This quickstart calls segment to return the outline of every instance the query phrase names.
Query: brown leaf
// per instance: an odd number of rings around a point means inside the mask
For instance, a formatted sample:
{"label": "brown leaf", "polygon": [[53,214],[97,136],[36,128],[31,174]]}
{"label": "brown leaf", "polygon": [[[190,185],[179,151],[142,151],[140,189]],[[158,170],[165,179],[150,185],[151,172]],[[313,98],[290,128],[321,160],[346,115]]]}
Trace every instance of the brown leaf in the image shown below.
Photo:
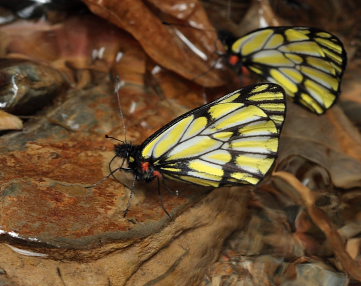
{"label": "brown leaf", "polygon": [[[198,8],[200,4],[198,0],[181,0],[183,1],[175,0],[148,0],[149,3],[151,3],[159,9],[164,13],[172,16],[178,19],[186,19],[193,16],[191,15],[194,13],[198,13],[202,11],[202,10]],[[204,16],[205,16],[205,13],[200,13]]]}
{"label": "brown leaf", "polygon": [[[67,18],[62,22],[55,25],[45,21],[36,22],[20,20],[1,27],[0,40],[0,56],[4,58],[20,58],[45,63],[59,70],[72,85],[82,87],[94,82],[95,73],[99,78],[99,74],[107,75],[112,68],[122,74],[125,80],[133,83],[142,84],[145,71],[146,57],[143,50],[139,45],[130,35],[111,24],[93,15],[80,15]],[[123,61],[118,61],[119,56]]]}
{"label": "brown leaf", "polygon": [[361,59],[356,59],[349,63],[346,71],[345,76],[344,74],[345,79],[342,90],[342,94],[340,98],[340,104],[345,113],[350,119],[353,123],[357,125],[360,130],[361,124],[361,85],[360,81],[361,65]]}
{"label": "brown leaf", "polygon": [[251,1],[234,2],[204,3],[207,11],[212,22],[218,30],[227,30],[240,37],[253,30],[269,26],[278,26],[286,24],[281,18],[277,17],[272,9],[268,0],[249,0]]}
{"label": "brown leaf", "polygon": [[290,102],[288,106],[287,118],[285,123],[285,127],[281,139],[281,144],[279,156],[279,161],[286,160],[293,155],[298,155],[318,164],[327,170],[330,174],[332,182],[335,186],[343,188],[349,188],[357,186],[361,186],[361,137],[358,131],[343,113],[339,107],[335,106],[331,109],[323,116],[317,116]]}
{"label": "brown leaf", "polygon": [[[145,2],[138,0],[127,0],[121,1],[107,0],[103,1],[89,0],[84,1],[94,13],[106,19],[121,28],[127,31],[137,39],[147,53],[154,61],[162,66],[198,83],[205,86],[217,86],[225,84],[216,70],[210,69],[211,63],[207,61],[210,56],[215,56],[215,51],[217,35],[214,31],[201,31],[187,27],[183,28],[168,26],[164,25],[158,15]],[[192,9],[192,13],[187,19],[187,23],[195,22],[195,25],[201,29],[209,29],[211,26],[200,3],[195,1],[193,5],[188,9]],[[153,5],[160,5],[162,11],[169,11],[170,7],[159,1],[153,1]],[[191,43],[189,47],[178,37],[183,37],[186,32]],[[178,31],[182,31],[180,35]],[[202,49],[206,47],[205,51]]]}
{"label": "brown leaf", "polygon": [[253,30],[269,26],[279,26],[285,23],[281,18],[278,18],[273,10],[270,5],[269,0],[259,0],[255,1],[253,0],[251,6],[242,20],[238,26],[238,30],[244,33]]}

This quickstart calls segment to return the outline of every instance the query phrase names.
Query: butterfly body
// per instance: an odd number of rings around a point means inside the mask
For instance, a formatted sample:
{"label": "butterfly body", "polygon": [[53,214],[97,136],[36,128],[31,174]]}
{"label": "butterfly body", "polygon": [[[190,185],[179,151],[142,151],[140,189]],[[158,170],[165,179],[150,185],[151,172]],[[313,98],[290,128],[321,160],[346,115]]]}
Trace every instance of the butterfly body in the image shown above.
{"label": "butterfly body", "polygon": [[346,53],[341,41],[333,35],[320,29],[305,27],[268,27],[253,31],[237,39],[232,33],[221,31],[219,35],[227,50],[226,58],[229,65],[234,68],[237,73],[241,73],[244,68],[261,76],[271,82],[280,84],[285,90],[288,95],[292,97],[295,102],[317,114],[322,114],[334,104],[339,95],[342,77],[347,61]]}
{"label": "butterfly body", "polygon": [[128,162],[128,168],[117,168],[133,173],[136,180],[150,182],[157,178],[165,178],[203,186],[220,187],[218,186],[245,184],[256,184],[269,172],[276,158],[278,149],[278,140],[282,127],[285,115],[285,101],[283,88],[275,84],[265,83],[247,87],[229,94],[219,99],[190,111],[180,116],[164,126],[147,139],[141,145],[121,144],[115,145],[115,154]]}
{"label": "butterfly body", "polygon": [[134,145],[127,143],[123,144],[119,144],[115,145],[115,152],[116,156],[122,158],[126,160],[128,164],[128,169],[125,170],[132,172],[134,176],[137,181],[144,181],[148,183],[152,181],[156,178],[162,178],[161,174],[154,165],[151,160],[146,160],[142,157],[141,152],[141,147],[138,145]]}

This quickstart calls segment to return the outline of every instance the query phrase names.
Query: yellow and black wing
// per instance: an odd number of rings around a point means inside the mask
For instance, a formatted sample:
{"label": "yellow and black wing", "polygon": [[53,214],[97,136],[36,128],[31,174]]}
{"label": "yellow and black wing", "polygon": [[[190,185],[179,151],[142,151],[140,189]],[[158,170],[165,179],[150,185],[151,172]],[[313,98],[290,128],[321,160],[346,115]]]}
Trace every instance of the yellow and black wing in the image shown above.
{"label": "yellow and black wing", "polygon": [[251,32],[237,40],[231,46],[231,53],[240,56],[242,64],[254,72],[261,75],[268,80],[279,84],[285,89],[286,93],[292,97],[295,102],[318,114],[322,114],[334,104],[340,92],[340,84],[347,60],[346,52],[340,40],[333,35],[325,31],[314,28],[302,27],[270,27]]}
{"label": "yellow and black wing", "polygon": [[165,177],[205,186],[211,186],[216,187],[224,185],[249,184],[257,184],[268,172],[272,166],[277,155],[279,138],[285,114],[285,96],[284,91],[279,85],[271,83],[266,83],[250,86],[234,92],[208,104],[204,105],[185,114],[172,121],[146,140],[140,147],[142,160],[150,162]]}

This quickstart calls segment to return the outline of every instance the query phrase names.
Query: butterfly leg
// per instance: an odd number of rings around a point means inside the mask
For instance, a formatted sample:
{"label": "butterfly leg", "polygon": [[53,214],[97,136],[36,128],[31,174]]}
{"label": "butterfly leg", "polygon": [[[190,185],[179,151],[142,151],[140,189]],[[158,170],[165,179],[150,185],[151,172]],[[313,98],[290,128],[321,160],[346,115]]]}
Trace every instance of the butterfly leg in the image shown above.
{"label": "butterfly leg", "polygon": [[160,181],[159,177],[157,177],[158,193],[158,194],[163,211],[167,214],[167,215],[171,220],[172,218],[169,213],[166,209],[164,205],[163,199],[160,188]]}
{"label": "butterfly leg", "polygon": [[199,74],[191,79],[189,80],[193,81],[208,74],[210,71],[217,67],[217,66],[220,62],[223,59],[219,58],[218,59],[214,61],[210,67],[205,71]]}
{"label": "butterfly leg", "polygon": [[121,183],[114,175],[114,173],[120,170],[130,171],[128,169],[124,168],[118,168],[114,170],[110,170],[112,171],[106,176],[101,179],[95,183],[91,185],[87,186],[84,187],[87,188],[93,188],[104,182],[106,180],[111,176],[116,180]]}
{"label": "butterfly leg", "polygon": [[134,190],[136,179],[134,179],[132,185],[129,189],[130,189],[130,193],[129,198],[127,204],[127,206],[123,213],[123,214],[124,219],[127,215],[130,209],[131,203],[131,201],[134,195]]}
{"label": "butterfly leg", "polygon": [[175,191],[170,188],[167,184],[166,182],[167,182],[166,178],[164,178],[162,182],[168,192],[169,193],[178,197],[179,196],[179,192],[177,188]]}
{"label": "butterfly leg", "polygon": [[[121,181],[116,177],[114,175],[115,172],[118,171],[122,170],[128,172],[132,172],[132,170],[131,168],[127,168],[123,167],[125,160],[123,160],[121,166],[114,170],[111,169],[111,165],[112,161],[118,156],[114,156],[110,162],[109,162],[108,166],[110,173],[106,178],[109,178],[107,177],[111,176],[117,181],[129,189],[133,189],[130,187],[125,183]],[[133,181],[133,185],[134,187],[134,183]]]}
{"label": "butterfly leg", "polygon": [[134,191],[132,190],[131,189],[130,194],[128,201],[127,206],[123,213],[123,215],[124,219],[127,215],[129,211],[131,204],[131,199],[132,199],[134,195]]}

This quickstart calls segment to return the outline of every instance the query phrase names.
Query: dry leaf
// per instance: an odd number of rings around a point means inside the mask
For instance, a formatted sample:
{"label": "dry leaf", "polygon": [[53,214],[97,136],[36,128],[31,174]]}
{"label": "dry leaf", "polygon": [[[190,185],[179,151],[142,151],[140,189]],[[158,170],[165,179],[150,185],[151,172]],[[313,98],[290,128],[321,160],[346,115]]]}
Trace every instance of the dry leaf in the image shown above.
{"label": "dry leaf", "polygon": [[112,68],[126,74],[124,77],[131,82],[143,84],[143,77],[145,70],[145,54],[134,39],[130,35],[107,22],[93,15],[78,15],[80,16],[67,18],[62,23],[54,24],[40,20],[36,22],[21,20],[2,26],[0,32],[0,57],[20,58],[47,64],[60,71],[71,84],[80,87],[96,83],[95,79],[102,73],[106,77]]}
{"label": "dry leaf", "polygon": [[[202,85],[212,87],[224,84],[218,71],[210,68],[212,65],[212,61],[208,61],[210,57],[215,57],[215,51],[217,40],[217,33],[212,31],[201,31],[187,27],[183,28],[175,26],[167,26],[162,23],[163,20],[148,6],[146,2],[139,0],[126,0],[122,1],[110,0],[99,1],[93,0],[85,0],[85,2],[94,13],[98,15],[130,33],[141,45],[149,56],[157,63],[162,66]],[[187,23],[191,23],[201,29],[207,29],[211,26],[199,2],[194,2],[195,6],[191,7],[193,12],[187,19]],[[165,10],[164,5],[161,1],[153,1],[152,3],[161,7],[165,11],[169,11],[169,6]],[[183,38],[186,32],[189,39]],[[182,3],[182,1],[177,1],[177,3]]]}
{"label": "dry leaf", "polygon": [[352,122],[358,126],[359,130],[361,130],[361,86],[360,79],[361,67],[361,63],[360,59],[356,59],[349,63],[345,75],[345,80],[343,85],[342,94],[340,98],[340,104],[345,113],[350,119]]}
{"label": "dry leaf", "polygon": [[298,155],[318,164],[329,171],[333,184],[338,187],[343,188],[348,188],[361,186],[361,137],[358,131],[343,113],[339,107],[335,106],[323,116],[317,116],[290,102],[288,105],[288,111],[284,129],[281,139],[281,145],[279,157],[279,162],[286,160],[293,155]]}

